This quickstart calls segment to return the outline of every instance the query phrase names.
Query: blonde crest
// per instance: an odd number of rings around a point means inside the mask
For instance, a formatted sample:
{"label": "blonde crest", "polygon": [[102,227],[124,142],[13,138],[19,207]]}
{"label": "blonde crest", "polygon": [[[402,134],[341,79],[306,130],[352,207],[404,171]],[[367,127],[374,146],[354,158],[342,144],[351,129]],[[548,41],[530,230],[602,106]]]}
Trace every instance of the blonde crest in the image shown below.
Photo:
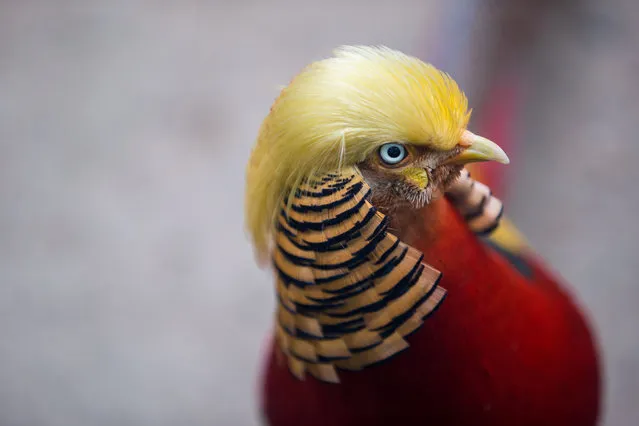
{"label": "blonde crest", "polygon": [[450,76],[415,58],[385,47],[351,46],[338,49],[334,57],[313,63],[303,70],[279,95],[262,125],[248,165],[245,206],[247,227],[259,256],[264,256],[267,252],[277,214],[292,192],[305,180],[315,175],[347,167],[355,166],[383,144],[394,141],[426,146],[439,150],[451,149],[457,144],[470,116],[465,95]]}

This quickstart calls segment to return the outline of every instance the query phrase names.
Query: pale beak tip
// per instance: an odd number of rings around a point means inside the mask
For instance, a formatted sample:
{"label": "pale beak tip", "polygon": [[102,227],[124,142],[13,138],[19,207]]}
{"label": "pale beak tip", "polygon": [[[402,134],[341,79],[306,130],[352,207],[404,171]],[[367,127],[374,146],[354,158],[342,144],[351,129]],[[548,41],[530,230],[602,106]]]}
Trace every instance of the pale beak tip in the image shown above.
{"label": "pale beak tip", "polygon": [[510,160],[506,153],[502,150],[501,151],[497,156],[496,161],[501,164],[506,165],[510,164]]}

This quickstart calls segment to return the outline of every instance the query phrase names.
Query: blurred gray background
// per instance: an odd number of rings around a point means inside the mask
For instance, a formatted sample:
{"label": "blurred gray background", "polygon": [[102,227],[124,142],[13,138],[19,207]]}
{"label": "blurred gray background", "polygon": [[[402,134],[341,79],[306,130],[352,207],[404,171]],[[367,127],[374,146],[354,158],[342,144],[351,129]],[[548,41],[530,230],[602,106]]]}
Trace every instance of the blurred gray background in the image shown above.
{"label": "blurred gray background", "polygon": [[[471,19],[476,2],[466,0],[452,13],[446,1],[231,1],[57,0],[0,1],[0,426],[258,425],[255,397],[260,351],[269,328],[273,304],[270,277],[254,265],[251,248],[242,228],[244,167],[260,123],[281,86],[310,61],[325,57],[340,44],[384,44],[430,60],[459,77],[471,93],[480,93],[492,60],[476,64],[478,76],[468,62],[493,48],[489,37],[459,36],[455,19]],[[574,292],[588,310],[605,354],[605,426],[639,425],[639,286],[634,280],[639,247],[637,179],[639,96],[639,3],[626,0],[604,2],[570,2],[545,14],[535,36],[518,55],[528,94],[517,132],[522,145],[508,172],[507,209],[541,254],[571,283]],[[494,3],[485,13],[500,11]]]}

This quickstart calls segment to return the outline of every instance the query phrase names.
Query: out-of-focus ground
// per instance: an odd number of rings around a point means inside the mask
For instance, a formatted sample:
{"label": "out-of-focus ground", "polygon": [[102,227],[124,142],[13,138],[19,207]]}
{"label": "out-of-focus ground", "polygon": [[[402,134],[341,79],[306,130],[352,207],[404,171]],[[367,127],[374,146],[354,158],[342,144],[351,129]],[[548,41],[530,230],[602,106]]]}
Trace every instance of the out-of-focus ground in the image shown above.
{"label": "out-of-focus ground", "polygon": [[[259,126],[277,92],[304,64],[323,57],[339,44],[384,44],[426,58],[429,50],[447,41],[432,38],[442,33],[443,2],[410,0],[337,2],[242,1],[213,3],[193,0],[183,2],[36,0],[0,3],[0,424],[9,426],[188,425],[244,426],[257,424],[255,392],[259,352],[270,323],[273,300],[269,275],[255,267],[250,246],[244,235],[242,218],[244,166]],[[639,99],[639,2],[617,0],[593,4],[586,2],[575,11],[551,14],[526,62],[529,93],[519,133],[524,143],[509,172],[508,210],[542,255],[572,284],[574,292],[589,310],[605,354],[605,426],[639,425],[639,309],[639,286],[634,278],[639,249],[637,170]]]}

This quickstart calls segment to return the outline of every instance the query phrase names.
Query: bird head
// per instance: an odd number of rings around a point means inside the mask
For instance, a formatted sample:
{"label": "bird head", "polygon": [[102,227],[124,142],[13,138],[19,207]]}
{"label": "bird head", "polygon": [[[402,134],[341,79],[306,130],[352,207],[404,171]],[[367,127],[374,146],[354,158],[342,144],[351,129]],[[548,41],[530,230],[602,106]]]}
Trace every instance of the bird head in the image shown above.
{"label": "bird head", "polygon": [[446,189],[458,176],[465,163],[492,160],[507,164],[509,158],[496,144],[467,130],[470,113],[466,97],[451,77],[419,59],[385,47],[354,46],[338,48],[333,57],[310,64],[282,90],[262,125],[248,166],[246,199],[247,225],[259,255],[267,251],[277,214],[295,190],[308,179],[347,167],[357,168],[372,189],[373,204],[382,211],[391,212],[397,209],[418,209],[429,203]]}

